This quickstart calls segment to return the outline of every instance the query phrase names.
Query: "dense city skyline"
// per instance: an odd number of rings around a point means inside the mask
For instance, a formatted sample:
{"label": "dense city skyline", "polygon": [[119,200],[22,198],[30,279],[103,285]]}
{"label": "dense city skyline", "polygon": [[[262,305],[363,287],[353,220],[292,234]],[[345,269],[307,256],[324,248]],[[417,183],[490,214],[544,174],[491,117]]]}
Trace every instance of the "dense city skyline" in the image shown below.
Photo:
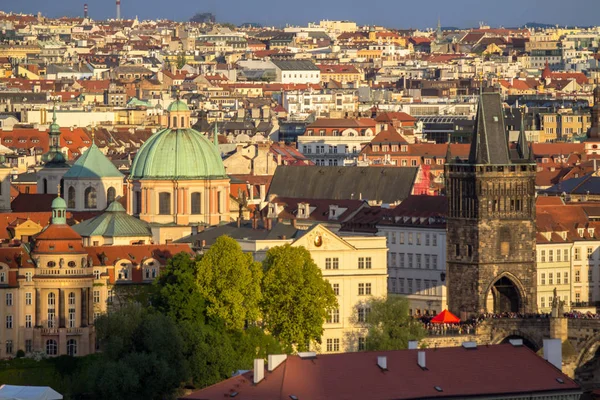
{"label": "dense city skyline", "polygon": [[[458,0],[452,3],[439,0],[431,0],[425,8],[424,3],[414,3],[406,4],[389,0],[379,0],[375,2],[367,2],[346,7],[342,0],[334,0],[323,3],[315,0],[309,0],[298,3],[279,2],[272,0],[258,0],[254,2],[238,2],[235,7],[214,0],[198,3],[182,0],[171,2],[166,2],[155,0],[123,0],[122,5],[122,14],[124,18],[158,19],[163,18],[178,20],[186,20],[197,12],[213,12],[219,21],[237,23],[256,22],[266,25],[302,24],[323,19],[345,19],[354,20],[362,24],[379,24],[397,28],[420,27],[434,27],[439,13],[443,26],[453,26],[464,28],[477,26],[480,21],[493,26],[520,26],[529,22],[582,26],[594,24],[597,13],[583,10],[600,10],[597,0],[575,0],[567,2],[560,0],[547,0],[542,9],[537,2],[531,1],[508,0],[492,4],[473,0]],[[2,0],[0,4],[0,10],[10,12],[36,13],[39,11],[50,17],[71,16],[83,15],[83,4],[88,2],[91,16],[97,20],[115,17],[115,3],[111,0],[66,0],[51,3],[41,0],[30,0],[24,3]]]}

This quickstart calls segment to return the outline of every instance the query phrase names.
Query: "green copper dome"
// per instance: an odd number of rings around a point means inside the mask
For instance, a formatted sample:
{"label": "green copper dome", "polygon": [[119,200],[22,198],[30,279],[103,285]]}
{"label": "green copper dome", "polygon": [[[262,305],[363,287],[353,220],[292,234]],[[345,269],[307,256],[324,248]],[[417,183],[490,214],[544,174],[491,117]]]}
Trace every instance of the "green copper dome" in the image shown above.
{"label": "green copper dome", "polygon": [[91,147],[82,154],[73,165],[65,174],[62,178],[67,179],[85,179],[108,178],[123,178],[124,176],[115,166],[98,148],[94,142]]}
{"label": "green copper dome", "polygon": [[189,109],[186,103],[178,99],[170,104],[167,109],[168,112],[182,112],[189,111]]}
{"label": "green copper dome", "polygon": [[154,134],[142,145],[135,158],[132,167],[130,177],[134,179],[150,179],[169,180],[178,179],[182,180],[189,179],[222,179],[227,177],[219,151],[209,140],[196,130],[191,129],[164,129]]}
{"label": "green copper dome", "polygon": [[134,217],[128,214],[121,204],[115,201],[110,204],[104,213],[93,218],[81,222],[71,228],[84,237],[99,236],[108,237],[152,237],[152,232],[148,223]]}

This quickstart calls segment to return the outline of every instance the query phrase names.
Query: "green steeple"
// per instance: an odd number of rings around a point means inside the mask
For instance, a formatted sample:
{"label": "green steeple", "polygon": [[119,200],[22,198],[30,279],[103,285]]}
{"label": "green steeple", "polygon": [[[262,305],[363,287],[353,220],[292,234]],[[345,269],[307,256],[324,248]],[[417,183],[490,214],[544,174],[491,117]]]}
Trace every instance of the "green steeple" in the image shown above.
{"label": "green steeple", "polygon": [[60,126],[56,122],[56,107],[54,107],[53,112],[52,124],[50,125],[49,132],[49,151],[42,156],[42,161],[48,166],[67,167],[65,158],[63,154],[60,149]]}
{"label": "green steeple", "polygon": [[52,210],[52,218],[51,223],[54,225],[62,225],[66,224],[66,212],[67,206],[65,200],[58,195],[53,201],[51,206]]}

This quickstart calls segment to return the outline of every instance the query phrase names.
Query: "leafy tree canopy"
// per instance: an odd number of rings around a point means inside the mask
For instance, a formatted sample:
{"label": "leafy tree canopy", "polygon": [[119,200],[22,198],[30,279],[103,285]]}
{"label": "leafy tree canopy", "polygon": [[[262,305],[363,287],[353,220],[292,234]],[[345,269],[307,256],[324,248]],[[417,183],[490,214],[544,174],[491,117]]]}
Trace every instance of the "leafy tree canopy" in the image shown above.
{"label": "leafy tree canopy", "polygon": [[369,300],[370,312],[366,315],[365,322],[365,326],[368,330],[366,341],[366,350],[381,351],[407,349],[409,340],[419,340],[423,338],[426,333],[421,323],[411,318],[409,314],[409,304],[406,298],[398,296],[389,296],[384,298],[374,298]]}
{"label": "leafy tree canopy", "polygon": [[323,332],[323,324],[327,316],[328,311],[337,307],[337,300],[329,283],[323,279],[321,271],[313,261],[308,250],[302,247],[294,247],[287,245],[272,248],[268,251],[264,263],[264,276],[262,284],[263,299],[261,303],[265,328],[270,332],[284,345],[290,346],[295,345],[300,352],[308,349],[311,342],[319,342]]}
{"label": "leafy tree canopy", "polygon": [[259,302],[261,298],[260,282],[262,278],[262,271],[260,263],[254,262],[251,254],[244,253],[238,243],[230,237],[221,235],[199,261],[197,277],[200,294],[206,299],[208,317],[221,319],[229,329],[242,330],[248,321],[252,322],[258,320],[260,316],[259,309]]}

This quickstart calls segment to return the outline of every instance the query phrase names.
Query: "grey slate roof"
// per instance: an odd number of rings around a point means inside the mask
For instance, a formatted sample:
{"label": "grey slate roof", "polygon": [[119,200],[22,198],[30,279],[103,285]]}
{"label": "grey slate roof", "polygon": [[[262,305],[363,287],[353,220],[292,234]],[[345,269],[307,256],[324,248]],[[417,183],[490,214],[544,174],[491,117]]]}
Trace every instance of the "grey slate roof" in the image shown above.
{"label": "grey slate roof", "polygon": [[251,221],[243,222],[239,228],[236,222],[231,223],[209,228],[204,231],[197,234],[188,236],[176,241],[176,243],[200,243],[205,240],[206,247],[210,247],[218,237],[225,235],[229,236],[237,240],[247,239],[248,240],[272,240],[281,239],[285,236],[288,239],[294,239],[301,236],[304,232],[288,224],[273,222],[272,229],[268,230],[261,227],[253,230]]}
{"label": "grey slate roof", "polygon": [[504,115],[500,93],[482,93],[479,101],[475,127],[476,130],[472,140],[469,158],[469,163],[474,164],[489,164],[504,165],[511,164],[508,142],[508,137],[504,122]]}
{"label": "grey slate roof", "polygon": [[406,199],[411,193],[418,171],[418,167],[362,167],[284,166],[279,166],[276,170],[269,189],[269,195],[309,199],[362,199],[372,201],[379,201],[385,203],[394,203]]}
{"label": "grey slate roof", "polygon": [[562,193],[580,195],[596,195],[600,194],[600,178],[593,173],[588,174],[578,178],[573,178],[565,180],[542,191],[540,191],[540,194],[561,195]]}
{"label": "grey slate roof", "polygon": [[272,60],[272,63],[276,65],[280,69],[284,71],[319,71],[319,69],[312,61],[304,60]]}

